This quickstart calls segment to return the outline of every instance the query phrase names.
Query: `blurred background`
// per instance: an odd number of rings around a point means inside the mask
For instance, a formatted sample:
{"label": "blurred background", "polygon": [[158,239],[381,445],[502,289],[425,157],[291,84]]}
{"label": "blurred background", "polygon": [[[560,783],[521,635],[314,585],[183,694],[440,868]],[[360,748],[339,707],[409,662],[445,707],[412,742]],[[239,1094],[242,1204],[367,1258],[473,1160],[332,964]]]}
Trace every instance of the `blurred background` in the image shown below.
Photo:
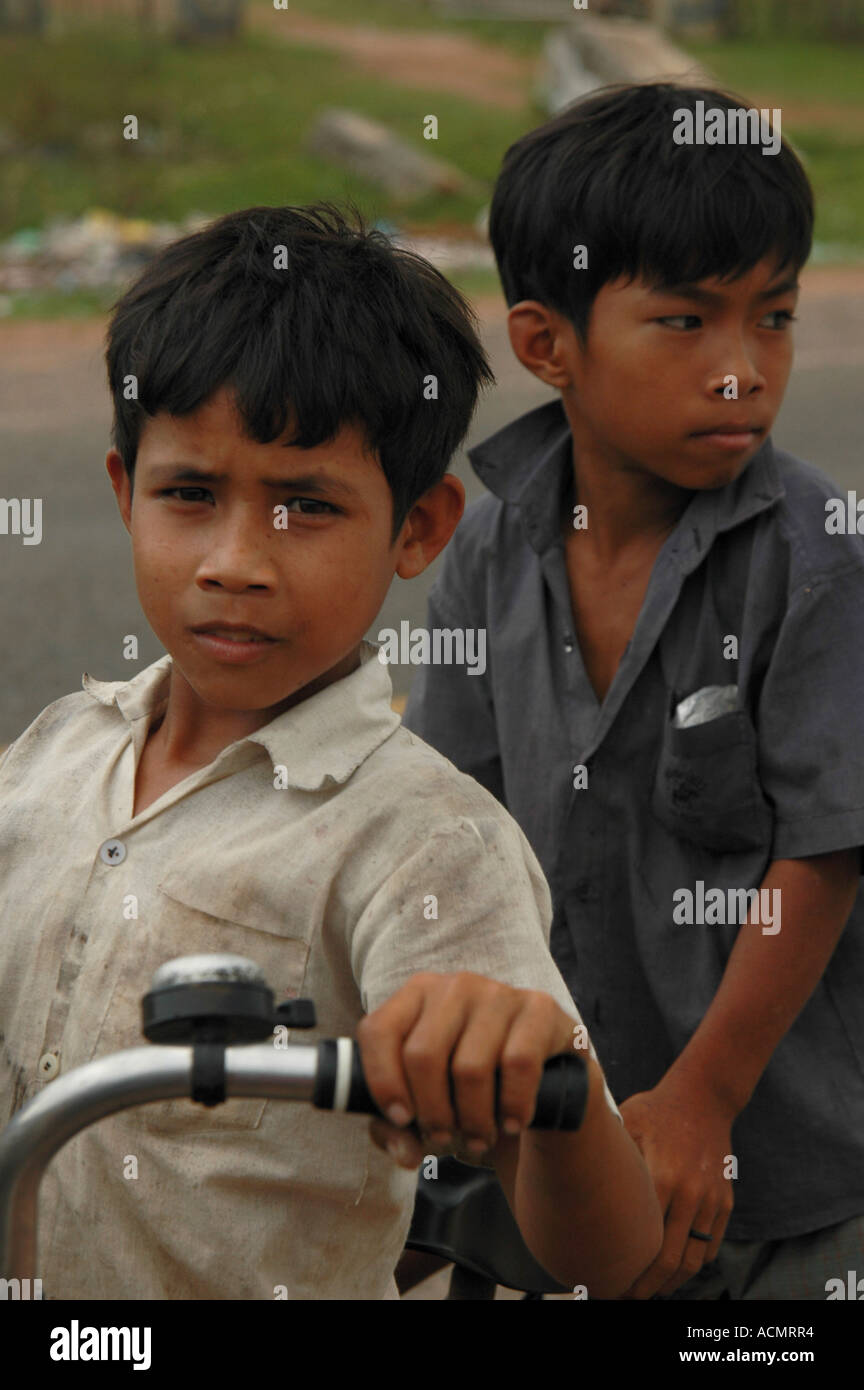
{"label": "blurred background", "polygon": [[[782,129],[804,161],[817,195],[816,243],[799,309],[797,366],[772,438],[822,468],[843,490],[864,484],[859,445],[864,332],[864,0],[589,0],[584,10],[560,0],[0,0],[0,495],[43,499],[41,545],[0,533],[0,746],[12,740],[49,702],[79,688],[83,670],[103,679],[127,679],[162,654],[137,603],[128,544],[103,465],[111,416],[101,356],[107,308],[158,246],[215,215],[244,206],[353,198],[373,222],[435,261],[473,301],[499,382],[478,408],[467,446],[550,396],[512,357],[485,222],[492,184],[508,144],[576,97],[607,82],[685,75],[731,88],[756,106],[782,109]],[[414,582],[396,580],[375,629],[425,621],[425,597],[438,564]],[[453,464],[472,498],[482,491],[462,453]],[[413,668],[393,666],[394,690],[404,698]],[[123,660],[124,637],[138,636],[139,660]],[[437,139],[425,138],[431,115],[437,120]]]}

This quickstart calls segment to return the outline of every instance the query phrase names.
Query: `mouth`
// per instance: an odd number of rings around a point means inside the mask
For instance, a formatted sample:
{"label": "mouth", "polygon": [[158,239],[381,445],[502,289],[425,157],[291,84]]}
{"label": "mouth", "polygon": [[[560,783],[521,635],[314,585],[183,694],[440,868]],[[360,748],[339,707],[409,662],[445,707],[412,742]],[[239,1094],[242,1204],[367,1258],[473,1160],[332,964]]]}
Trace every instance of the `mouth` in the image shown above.
{"label": "mouth", "polygon": [[228,624],[209,624],[191,629],[195,641],[210,656],[221,662],[235,665],[251,663],[262,660],[273,647],[279,644],[279,640],[259,629]]}
{"label": "mouth", "polygon": [[751,424],[733,424],[725,422],[704,430],[692,432],[690,437],[701,440],[712,445],[734,451],[739,451],[750,447],[764,432],[764,427]]}
{"label": "mouth", "polygon": [[258,642],[271,642],[277,640],[269,634],[258,628],[236,624],[214,624],[200,625],[191,629],[196,635],[211,636],[224,640],[241,643]]}

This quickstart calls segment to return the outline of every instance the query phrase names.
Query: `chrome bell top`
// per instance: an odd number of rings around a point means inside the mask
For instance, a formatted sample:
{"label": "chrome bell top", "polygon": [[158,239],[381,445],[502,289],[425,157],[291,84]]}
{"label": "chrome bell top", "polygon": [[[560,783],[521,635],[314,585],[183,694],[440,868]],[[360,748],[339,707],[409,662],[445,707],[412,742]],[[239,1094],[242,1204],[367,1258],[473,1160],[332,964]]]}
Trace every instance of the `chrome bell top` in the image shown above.
{"label": "chrome bell top", "polygon": [[267,987],[267,981],[262,971],[256,963],[244,957],[229,953],[210,953],[184,956],[164,963],[152,974],[151,991],[180,986],[211,984],[249,983]]}

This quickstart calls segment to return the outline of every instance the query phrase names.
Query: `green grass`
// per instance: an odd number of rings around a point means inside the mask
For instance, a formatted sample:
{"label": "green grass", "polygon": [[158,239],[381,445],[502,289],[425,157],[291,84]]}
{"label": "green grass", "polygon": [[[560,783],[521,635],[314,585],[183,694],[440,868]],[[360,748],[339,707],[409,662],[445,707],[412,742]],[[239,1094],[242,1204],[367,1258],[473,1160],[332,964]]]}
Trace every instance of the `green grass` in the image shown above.
{"label": "green grass", "polygon": [[[748,41],[688,44],[685,49],[716,75],[719,85],[743,97],[748,103],[777,105],[782,111],[782,133],[793,144],[813,185],[816,200],[815,261],[848,260],[864,257],[864,47],[792,40],[763,43]],[[809,123],[806,113],[795,118],[795,105],[821,105],[829,109],[820,125]],[[788,102],[789,114],[782,108]]]}
{"label": "green grass", "polygon": [[[193,211],[212,215],[251,204],[354,199],[367,215],[410,229],[469,227],[487,198],[507,145],[545,118],[540,109],[500,110],[435,90],[434,70],[425,89],[406,89],[354,71],[344,57],[321,48],[282,46],[266,36],[249,35],[234,45],[179,46],[166,37],[141,42],[135,32],[88,28],[51,39],[0,38],[0,149],[4,148],[0,200],[0,237],[59,216],[74,217],[95,206],[129,217],[177,221]],[[719,83],[760,104],[830,103],[829,118],[822,124],[784,117],[783,128],[804,159],[817,194],[817,260],[864,256],[864,135],[864,80],[864,47],[821,43],[743,41],[685,45],[715,74]],[[333,105],[352,107],[386,124],[417,147],[455,164],[480,185],[474,193],[399,201],[376,186],[306,154],[301,143],[320,109]],[[475,35],[525,52],[538,50],[546,26],[504,21],[457,21],[391,0],[293,0],[292,8],[321,17],[407,29],[434,28]],[[0,312],[15,317],[103,312],[113,297],[108,290],[7,294]],[[468,271],[458,279],[468,294],[496,292],[494,274]],[[140,140],[122,140],[122,119],[128,112],[139,117]],[[422,139],[422,118],[432,111],[439,119],[439,141]],[[250,4],[272,6],[272,0],[250,0]]]}
{"label": "green grass", "polygon": [[[257,203],[303,203],[323,198],[353,197],[370,216],[423,225],[471,222],[485,201],[506,146],[540,117],[536,111],[502,111],[434,90],[434,74],[427,89],[407,91],[352,71],[339,56],[319,49],[281,46],[251,36],[234,46],[180,47],[162,39],[146,44],[115,34],[74,34],[49,42],[22,38],[0,41],[0,125],[14,132],[18,148],[5,155],[0,206],[0,237],[59,215],[74,216],[93,206],[104,206],[125,216],[175,220],[194,210],[212,214]],[[418,148],[454,163],[481,185],[478,193],[428,196],[405,202],[304,152],[301,141],[321,109],[333,105],[350,107],[384,122]],[[439,117],[439,140],[433,144],[422,139],[422,120],[430,111]],[[122,140],[122,120],[128,112],[139,117],[139,141]]]}
{"label": "green grass", "polygon": [[448,277],[465,296],[470,299],[475,296],[497,296],[503,306],[506,303],[496,269],[479,268],[447,271]]}
{"label": "green grass", "polygon": [[[95,289],[78,288],[66,291],[53,289],[0,293],[0,322],[26,319],[30,320],[83,319],[103,316],[108,313],[122,287]],[[469,301],[478,296],[498,295],[503,306],[504,301],[496,271],[477,268],[448,274],[450,279]]]}
{"label": "green grass", "polygon": [[697,43],[678,39],[678,44],[716,74],[722,84],[750,100],[766,94],[793,102],[823,101],[836,105],[864,108],[864,46],[841,45],[817,41],[786,40]]}
{"label": "green grass", "polygon": [[84,319],[103,315],[108,312],[117,296],[117,291],[113,288],[94,289],[19,291],[0,295],[0,322],[21,319]]}

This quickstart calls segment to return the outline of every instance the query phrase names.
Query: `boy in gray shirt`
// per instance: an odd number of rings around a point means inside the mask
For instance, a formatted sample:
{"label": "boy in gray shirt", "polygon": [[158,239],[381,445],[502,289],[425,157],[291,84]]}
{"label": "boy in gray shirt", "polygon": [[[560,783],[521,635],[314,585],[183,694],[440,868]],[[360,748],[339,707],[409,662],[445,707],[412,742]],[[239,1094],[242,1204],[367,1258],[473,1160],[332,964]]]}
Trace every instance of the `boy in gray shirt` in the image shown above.
{"label": "boy in gray shirt", "polygon": [[524,416],[469,453],[490,494],[474,504],[458,528],[430,597],[429,626],[488,630],[486,674],[440,664],[418,672],[404,722],[499,797],[527,833],[553,889],[552,951],[594,1036],[623,1116],[650,1165],[666,1220],[663,1251],[628,1293],[634,1298],[823,1298],[864,1260],[864,904],[859,890],[864,813],[864,543],[821,471],[773,447],[770,436],[791,369],[797,274],[810,253],[813,211],[808,179],[788,145],[683,143],[675,138],[706,107],[735,130],[740,102],[722,93],[657,84],[606,89],[579,102],[508,150],[491,206],[490,231],[508,304],[514,353],[561,397]]}

